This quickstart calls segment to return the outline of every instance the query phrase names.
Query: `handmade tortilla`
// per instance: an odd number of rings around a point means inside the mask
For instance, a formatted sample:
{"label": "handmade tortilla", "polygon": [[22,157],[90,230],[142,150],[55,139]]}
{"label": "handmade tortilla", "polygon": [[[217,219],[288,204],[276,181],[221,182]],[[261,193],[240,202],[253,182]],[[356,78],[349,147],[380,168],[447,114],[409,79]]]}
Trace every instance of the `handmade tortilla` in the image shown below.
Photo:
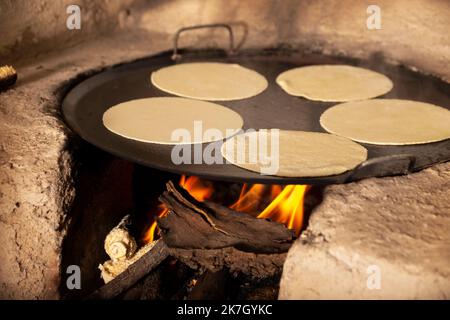
{"label": "handmade tortilla", "polygon": [[276,81],[284,91],[291,95],[304,97],[311,100],[322,101],[340,102],[360,100],[372,98],[382,95],[388,92],[392,89],[393,85],[392,81],[382,74],[366,69],[345,65],[316,65],[292,69],[282,73],[277,77]]}
{"label": "handmade tortilla", "polygon": [[151,74],[151,83],[163,91],[179,96],[197,99],[216,101],[237,100],[255,96],[265,90],[268,85],[267,80],[261,75],[254,71],[236,64],[216,63],[184,63],[162,68],[156,71]]}
{"label": "handmade tortilla", "polygon": [[[334,175],[339,174],[352,169],[362,162],[367,159],[367,150],[360,145],[346,138],[324,133],[280,130],[278,143],[279,149],[279,159],[278,170],[275,172],[267,173],[267,169],[270,165],[269,162],[265,162],[258,157],[259,150],[251,147],[250,141],[254,139],[259,143],[264,137],[258,138],[258,131],[241,134],[232,137],[225,142],[222,146],[221,151],[224,158],[233,164],[248,170],[260,173],[286,177],[316,177]],[[268,155],[271,157],[276,155],[276,151],[272,151],[272,143],[269,143],[266,150],[269,150]],[[244,148],[239,148],[238,144],[241,138],[245,138]],[[271,140],[272,136],[269,130],[267,142]],[[251,161],[252,156],[257,158],[257,162]]]}
{"label": "handmade tortilla", "polygon": [[[214,103],[190,99],[171,97],[158,97],[133,100],[118,104],[108,109],[103,115],[103,123],[107,129],[117,134],[130,139],[145,142],[161,144],[180,144],[203,143],[220,140],[236,133],[242,128],[243,120],[239,114],[225,107]],[[172,140],[172,133],[177,129],[187,129],[192,141]],[[202,133],[209,129],[214,129],[218,130],[218,136],[205,137]],[[201,131],[198,135],[194,133],[194,121],[201,121]]]}
{"label": "handmade tortilla", "polygon": [[427,103],[406,100],[390,99],[375,99],[364,101],[342,103],[328,109],[321,115],[320,122],[323,128],[329,132],[352,139],[353,140],[372,144],[391,145],[404,145],[428,143],[443,140],[450,138],[450,111],[444,108]]}

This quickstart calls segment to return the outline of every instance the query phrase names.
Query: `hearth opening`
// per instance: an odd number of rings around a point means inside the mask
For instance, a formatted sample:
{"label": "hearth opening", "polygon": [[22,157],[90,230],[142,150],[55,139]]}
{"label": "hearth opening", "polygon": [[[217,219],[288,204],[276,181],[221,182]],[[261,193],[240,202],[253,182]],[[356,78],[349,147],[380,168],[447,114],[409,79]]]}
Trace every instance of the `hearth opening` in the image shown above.
{"label": "hearth opening", "polygon": [[[66,241],[64,261],[65,265],[79,264],[84,276],[82,290],[66,291],[66,298],[141,299],[276,299],[284,261],[288,250],[294,241],[306,227],[311,210],[321,201],[322,187],[305,185],[253,184],[241,182],[214,181],[196,176],[180,175],[161,171],[138,165],[104,154],[99,150],[90,150],[102,155],[118,175],[131,175],[121,187],[122,191],[102,200],[107,201],[110,212],[99,216],[92,215],[92,205],[86,197],[81,195],[77,206],[79,211]],[[87,164],[84,170],[87,178],[79,177],[87,194],[89,189],[89,175],[95,174],[95,164]]]}

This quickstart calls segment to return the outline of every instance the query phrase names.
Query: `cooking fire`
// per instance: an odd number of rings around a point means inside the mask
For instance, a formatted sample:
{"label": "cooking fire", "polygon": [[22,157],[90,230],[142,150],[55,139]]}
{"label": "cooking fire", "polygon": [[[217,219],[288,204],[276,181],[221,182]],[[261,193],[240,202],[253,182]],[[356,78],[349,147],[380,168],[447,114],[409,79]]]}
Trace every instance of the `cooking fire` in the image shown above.
{"label": "cooking fire", "polygon": [[[288,228],[294,230],[296,235],[298,236],[303,227],[304,217],[304,199],[310,187],[309,185],[286,185],[288,186],[274,185],[256,184],[250,185],[244,182],[238,199],[228,207],[232,209],[249,214],[261,219],[269,219],[283,224]],[[191,194],[196,200],[200,201],[209,200],[214,192],[214,184],[194,176],[187,177],[184,175],[180,178],[179,185]],[[144,243],[148,243],[158,238],[157,230],[155,221],[153,221],[145,233],[143,239]],[[162,203],[155,211],[155,216],[162,217],[166,215],[169,210]],[[268,203],[261,211],[260,208],[262,203]]]}

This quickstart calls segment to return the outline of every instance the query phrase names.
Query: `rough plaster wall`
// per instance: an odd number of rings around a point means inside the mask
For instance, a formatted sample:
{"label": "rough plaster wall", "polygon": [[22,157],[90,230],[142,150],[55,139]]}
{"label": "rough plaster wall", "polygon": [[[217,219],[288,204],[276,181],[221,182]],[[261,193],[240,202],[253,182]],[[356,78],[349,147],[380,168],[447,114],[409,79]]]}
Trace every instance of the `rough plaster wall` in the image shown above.
{"label": "rough plaster wall", "polygon": [[[368,31],[364,29],[365,8],[360,1],[278,1],[260,0],[244,1],[230,0],[137,1],[125,0],[105,2],[77,1],[82,4],[82,30],[70,32],[65,29],[65,6],[70,1],[0,1],[0,61],[12,62],[18,67],[19,79],[14,88],[0,94],[0,242],[0,298],[59,298],[59,291],[62,244],[72,220],[73,199],[79,193],[74,186],[76,155],[69,151],[78,140],[74,139],[61,120],[58,113],[61,95],[54,92],[63,83],[81,73],[169,49],[172,45],[171,36],[179,27],[199,23],[233,21],[236,28],[238,43],[246,35],[245,46],[254,47],[287,44],[364,56],[375,50],[384,50],[387,56],[416,66],[427,71],[450,77],[448,48],[449,10],[448,1],[396,1],[378,0],[385,15],[382,31]],[[182,37],[183,44],[225,44],[224,32],[216,31],[217,40],[210,41],[209,33],[198,33]],[[328,196],[345,194],[346,188],[354,188],[357,194],[360,184],[349,186],[337,186],[330,189]],[[401,209],[404,203],[397,201],[389,209],[391,213]],[[406,177],[399,177],[398,184],[413,183]],[[95,208],[90,208],[85,214],[95,212]],[[245,34],[245,23],[249,26]]]}
{"label": "rough plaster wall", "polygon": [[[10,53],[10,60],[23,62],[17,64],[19,79],[15,87],[0,94],[0,242],[0,299],[38,299],[59,297],[61,258],[63,243],[69,226],[80,220],[86,225],[86,219],[78,215],[99,215],[115,217],[127,202],[127,195],[117,196],[116,184],[103,182],[102,172],[111,179],[120,177],[120,169],[115,169],[115,176],[107,171],[111,166],[105,159],[104,168],[100,167],[97,176],[93,175],[92,186],[105,186],[91,204],[83,209],[73,210],[74,199],[81,194],[81,190],[76,190],[74,178],[78,176],[77,171],[81,170],[76,163],[79,155],[73,153],[73,147],[80,143],[69,131],[61,120],[59,112],[61,97],[60,87],[81,73],[100,68],[126,60],[136,58],[165,49],[156,36],[151,50],[141,41],[144,37],[138,33],[121,38],[118,34],[114,39],[95,37],[95,32],[103,32],[95,27],[84,24],[86,32],[96,30],[86,36],[95,38],[87,43],[85,34],[66,30],[65,42],[60,47],[54,46],[60,53],[52,55],[47,46],[39,43],[32,45],[21,38],[15,47],[27,59],[23,60],[14,48]],[[37,31],[65,27],[65,19],[59,19],[59,25],[41,26],[38,18],[32,19],[32,11],[23,16],[19,20],[29,17],[24,26],[35,23],[33,37],[47,42],[48,32]],[[122,21],[121,12],[116,12],[118,1],[112,1],[115,14],[104,16],[100,8],[85,1],[86,6],[92,9],[91,16],[98,16],[101,25],[116,25],[118,21]],[[114,203],[110,212],[98,211],[102,197],[105,202],[115,199],[121,203]],[[9,31],[17,22],[2,16],[0,20],[2,32],[7,25]],[[54,8],[49,1],[34,1],[31,6]],[[2,4],[26,7],[24,0]],[[30,59],[29,52],[42,52],[38,57]],[[120,50],[110,51],[117,46],[117,42],[126,45]],[[97,236],[105,235],[105,231],[99,226]],[[67,261],[66,264],[75,263],[86,264],[82,261]],[[50,14],[43,22],[49,22],[54,15]],[[75,48],[71,48],[70,44],[84,43]],[[85,255],[89,255],[89,250],[98,251],[87,247]],[[121,1],[125,7],[131,1]],[[126,27],[118,25],[118,31]],[[122,170],[130,165],[122,164]],[[101,240],[96,242],[101,248]],[[2,34],[2,45],[5,39]]]}
{"label": "rough plaster wall", "polygon": [[[83,202],[75,211],[73,204],[75,197],[87,190],[76,190],[74,178],[78,176],[79,165],[74,166],[80,158],[78,145],[84,142],[73,136],[61,120],[59,112],[61,98],[58,88],[69,80],[84,72],[164,50],[166,41],[154,36],[151,50],[143,40],[149,35],[129,35],[100,39],[46,58],[36,60],[35,64],[18,68],[19,79],[15,87],[0,94],[0,187],[0,278],[0,299],[29,299],[58,298],[59,294],[62,245],[70,225],[79,220],[84,225],[89,224],[88,215],[101,215],[112,224],[129,202],[126,194],[117,194],[117,185],[104,178],[116,179],[129,184],[126,173],[131,174],[128,163],[110,164],[107,156],[103,166],[96,164],[97,173],[91,175],[92,192],[96,192],[95,187],[104,188],[93,199],[86,196],[83,210]],[[93,218],[85,237],[90,237],[92,233],[98,231],[97,248],[86,247],[84,255],[89,255],[91,250],[96,252],[103,246],[99,238],[106,233],[102,226],[95,228],[99,221]],[[65,264],[85,264],[86,257],[82,257],[83,261],[68,260]],[[124,43],[124,48],[113,50],[117,42]],[[92,153],[93,160],[98,161],[99,155]],[[94,237],[87,240],[94,246]],[[97,210],[102,204],[107,207]],[[110,167],[117,168],[111,173]],[[93,170],[90,165],[86,170]]]}
{"label": "rough plaster wall", "polygon": [[0,172],[0,249],[0,298],[13,298],[26,297],[31,298],[53,296],[57,289],[59,269],[59,252],[61,248],[60,233],[64,227],[66,215],[74,195],[74,191],[71,187],[71,157],[64,148],[65,130],[61,122],[54,117],[42,112],[50,104],[56,101],[50,92],[44,92],[35,86],[35,90],[17,89],[0,96],[0,111],[1,115],[0,132],[1,139]]}
{"label": "rough plaster wall", "polygon": [[[57,50],[80,43],[93,38],[99,34],[110,33],[126,23],[127,9],[142,0],[103,0],[99,1],[81,0],[76,1],[68,0],[32,0],[1,0],[0,5],[0,28],[1,32],[0,45],[0,61],[10,62],[19,58],[31,57],[40,53]],[[79,5],[82,13],[81,18],[81,29],[74,32],[68,32],[66,25],[67,16],[66,7],[72,4]]]}
{"label": "rough plaster wall", "polygon": [[[173,34],[180,26],[214,22],[234,22],[238,40],[246,37],[245,47],[271,47],[283,44],[350,55],[358,57],[368,57],[371,53],[381,51],[389,58],[443,76],[450,80],[450,18],[450,1],[446,0],[380,0],[376,1],[362,0],[285,0],[281,1],[265,0],[189,0],[187,1],[155,1],[155,10],[143,12],[140,24],[145,29],[153,32]],[[366,29],[367,7],[374,3],[381,7],[382,30],[370,30]],[[217,43],[224,46],[226,39],[220,36],[225,33],[218,31],[213,33],[218,38]],[[200,41],[211,34],[200,33]],[[175,11],[178,18],[173,19]],[[244,25],[248,27],[246,35]]]}
{"label": "rough plaster wall", "polygon": [[[170,36],[182,26],[215,22],[229,22],[233,24],[238,40],[245,40],[244,47],[273,47],[281,44],[365,57],[380,50],[389,58],[445,77],[450,78],[449,68],[441,66],[450,66],[450,38],[447,33],[450,28],[450,0],[377,0],[376,4],[382,9],[382,30],[370,30],[366,29],[367,7],[375,2],[370,0],[245,0],[133,0],[77,1],[82,10],[82,30],[75,32],[67,32],[65,22],[67,15],[64,8],[73,1],[67,0],[58,1],[42,0],[32,2],[23,0],[16,1],[8,0],[0,3],[0,28],[3,32],[0,42],[0,60],[8,61],[73,45],[102,33],[114,32],[126,26],[143,29],[162,36]],[[201,43],[225,45],[224,31],[197,32],[195,37],[184,36],[180,43],[197,45]]]}

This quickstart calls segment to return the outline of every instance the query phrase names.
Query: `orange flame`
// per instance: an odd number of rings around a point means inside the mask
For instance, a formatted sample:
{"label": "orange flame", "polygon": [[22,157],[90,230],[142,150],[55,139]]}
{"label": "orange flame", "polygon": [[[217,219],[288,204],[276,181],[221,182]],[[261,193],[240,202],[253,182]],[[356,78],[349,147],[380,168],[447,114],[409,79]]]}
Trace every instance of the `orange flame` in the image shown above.
{"label": "orange flame", "polygon": [[298,236],[303,225],[304,211],[304,199],[306,192],[310,189],[310,185],[287,185],[263,211],[258,216],[258,218],[269,218],[272,220],[285,224],[290,229],[294,229],[297,236]]}
{"label": "orange flame", "polygon": [[248,213],[252,213],[258,210],[258,206],[260,205],[262,198],[266,190],[266,186],[262,184],[254,184],[249,188],[247,184],[244,184],[241,190],[240,195],[238,199],[235,203],[230,206],[231,209],[242,212]]}
{"label": "orange flame", "polygon": [[[270,219],[284,224],[290,229],[294,229],[297,236],[298,236],[303,225],[304,211],[304,199],[306,192],[310,189],[310,185],[285,185],[287,186],[273,185],[255,184],[250,187],[245,183],[241,190],[238,200],[229,207],[234,210],[251,214],[257,214],[257,218]],[[212,183],[205,181],[193,176],[187,178],[183,175],[180,180],[179,184],[191,194],[196,200],[201,201],[210,199],[214,191]],[[156,236],[156,222],[154,221],[144,235],[143,240],[146,243],[153,241]],[[167,214],[168,210],[162,203],[158,208],[157,216],[162,217]],[[268,200],[268,205],[261,211],[261,205]]]}
{"label": "orange flame", "polygon": [[261,218],[270,219],[284,224],[290,229],[294,229],[298,236],[303,225],[304,207],[304,198],[306,193],[311,187],[307,185],[288,185],[284,186],[276,185],[267,186],[269,185],[256,184],[249,188],[244,184],[239,198],[230,208],[239,211],[249,213],[255,212],[258,208],[268,189],[270,191],[268,195],[271,202],[265,208],[256,218]]}
{"label": "orange flame", "polygon": [[[155,219],[147,230],[146,230],[142,239],[143,243],[147,244],[154,241],[156,237],[156,230],[157,224]],[[158,205],[158,210],[155,216],[160,217],[162,217],[166,215],[168,211],[168,207],[167,209],[163,204]]]}
{"label": "orange flame", "polygon": [[190,195],[194,197],[198,201],[204,201],[208,199],[212,196],[214,190],[213,189],[212,183],[202,180],[198,177],[192,176],[188,178],[184,175],[180,179],[179,185],[189,192]]}

